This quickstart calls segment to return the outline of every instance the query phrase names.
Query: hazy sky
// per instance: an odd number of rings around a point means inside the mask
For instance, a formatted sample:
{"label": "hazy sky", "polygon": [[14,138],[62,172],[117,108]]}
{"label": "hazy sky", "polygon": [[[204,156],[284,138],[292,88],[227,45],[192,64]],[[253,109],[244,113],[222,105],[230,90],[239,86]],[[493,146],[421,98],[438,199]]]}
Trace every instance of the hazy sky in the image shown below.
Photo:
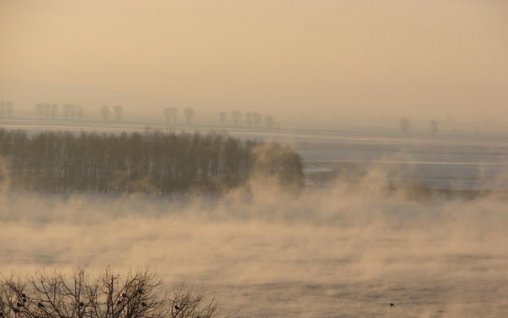
{"label": "hazy sky", "polygon": [[203,111],[246,109],[315,116],[331,120],[345,115],[398,116],[481,118],[508,119],[508,1],[502,0],[194,0],[0,0],[0,96],[28,105],[38,100],[79,102],[91,105],[123,103],[126,108],[155,111],[166,105],[191,106]]}

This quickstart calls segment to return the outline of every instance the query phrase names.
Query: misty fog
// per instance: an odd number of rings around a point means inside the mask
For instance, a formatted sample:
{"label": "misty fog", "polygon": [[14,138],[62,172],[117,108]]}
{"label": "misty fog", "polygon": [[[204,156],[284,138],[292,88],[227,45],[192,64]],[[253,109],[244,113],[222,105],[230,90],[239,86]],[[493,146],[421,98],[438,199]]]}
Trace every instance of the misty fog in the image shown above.
{"label": "misty fog", "polygon": [[128,119],[157,118],[164,107],[193,107],[200,113],[215,118],[216,112],[232,110],[270,112],[280,121],[289,124],[335,127],[392,126],[402,115],[425,122],[432,119],[458,121],[468,126],[477,125],[491,129],[504,127],[508,119],[506,112],[507,86],[507,2],[500,0],[467,0],[433,1],[419,0],[298,1],[276,0],[240,1],[223,0],[213,1],[190,0],[182,1],[86,0],[1,0],[0,5],[0,69],[0,99],[17,101],[18,114],[29,115],[35,103],[82,104],[89,113],[98,111],[102,105],[124,105]]}
{"label": "misty fog", "polygon": [[76,195],[44,195],[4,192],[1,197],[0,230],[0,262],[3,274],[28,272],[45,267],[71,269],[84,265],[92,271],[99,271],[109,266],[120,272],[145,268],[158,273],[169,286],[185,283],[202,288],[218,300],[223,312],[248,317],[287,317],[293,315],[305,317],[369,316],[398,317],[459,317],[504,316],[508,311],[506,274],[508,261],[506,229],[508,218],[505,212],[506,198],[491,196],[474,199],[409,199],[403,191],[385,192],[387,181],[382,171],[374,170],[357,183],[338,183],[327,189],[307,191],[296,197],[264,182],[251,181],[249,192],[242,188],[221,198],[169,198],[138,196]]}
{"label": "misty fog", "polygon": [[[161,278],[168,291],[184,284],[216,300],[221,312],[195,318],[246,317],[386,317],[445,318],[508,317],[508,89],[508,0],[149,0],[0,0],[0,318],[69,318],[75,314],[39,316],[43,303],[3,289],[8,278],[26,279],[39,270],[71,272],[81,267],[93,274],[109,269],[122,275],[145,269]],[[122,307],[133,299],[145,314],[151,310],[136,286],[133,298],[118,295]],[[63,304],[84,317],[84,306],[78,298]],[[121,306],[118,317],[98,314],[96,318],[131,318]],[[135,318],[172,318],[137,314]],[[10,298],[10,311],[5,312],[5,299]],[[37,314],[24,310],[31,305]]]}

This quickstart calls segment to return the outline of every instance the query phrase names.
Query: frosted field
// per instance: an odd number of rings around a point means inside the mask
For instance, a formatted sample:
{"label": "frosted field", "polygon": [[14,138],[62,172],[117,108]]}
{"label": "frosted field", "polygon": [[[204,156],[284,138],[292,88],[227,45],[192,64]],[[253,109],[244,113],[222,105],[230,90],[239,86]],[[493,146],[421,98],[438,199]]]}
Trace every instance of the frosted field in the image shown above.
{"label": "frosted field", "polygon": [[[0,266],[3,274],[31,272],[42,267],[70,269],[85,264],[92,272],[110,266],[115,270],[126,271],[146,268],[159,274],[170,287],[183,282],[203,289],[218,300],[223,313],[239,317],[508,317],[508,219],[506,196],[501,192],[471,200],[463,198],[431,198],[413,201],[403,191],[385,192],[386,186],[394,180],[422,181],[430,186],[481,189],[505,189],[508,146],[503,137],[427,136],[408,137],[388,133],[376,136],[347,132],[338,133],[289,131],[266,132],[261,135],[248,131],[231,131],[233,135],[278,140],[292,144],[303,154],[311,186],[299,196],[285,194],[269,184],[253,181],[250,191],[239,190],[223,198],[166,198],[133,196],[121,197],[69,195],[0,194]],[[332,173],[344,177],[332,182],[325,177]],[[325,175],[324,180],[312,176],[317,174]]]}

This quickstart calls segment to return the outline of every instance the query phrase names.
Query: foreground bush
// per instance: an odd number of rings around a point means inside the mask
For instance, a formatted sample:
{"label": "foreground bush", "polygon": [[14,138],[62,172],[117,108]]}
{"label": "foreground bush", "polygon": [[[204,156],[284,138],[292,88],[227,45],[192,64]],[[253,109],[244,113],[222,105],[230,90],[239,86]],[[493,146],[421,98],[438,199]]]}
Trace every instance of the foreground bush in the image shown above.
{"label": "foreground bush", "polygon": [[185,193],[192,191],[210,193],[222,192],[245,184],[258,168],[279,180],[282,186],[291,185],[303,186],[302,166],[300,156],[287,147],[274,146],[263,149],[272,149],[273,160],[266,159],[271,153],[263,152],[263,165],[259,164],[259,149],[263,144],[242,140],[219,134],[162,133],[158,132],[109,134],[57,132],[45,132],[30,134],[25,131],[11,131],[0,129],[0,153],[7,161],[7,175],[11,188],[18,189],[58,192],[93,192],[108,193],[141,192],[158,194]]}
{"label": "foreground bush", "polygon": [[90,278],[85,271],[80,270],[69,276],[61,274],[41,274],[23,279],[16,279],[12,278],[2,281],[0,285],[0,317],[5,318],[192,318],[211,318],[216,316],[216,306],[213,301],[206,302],[200,293],[194,293],[180,289],[171,296],[162,288],[161,283],[152,273],[139,273],[123,277],[108,271],[94,278]]}

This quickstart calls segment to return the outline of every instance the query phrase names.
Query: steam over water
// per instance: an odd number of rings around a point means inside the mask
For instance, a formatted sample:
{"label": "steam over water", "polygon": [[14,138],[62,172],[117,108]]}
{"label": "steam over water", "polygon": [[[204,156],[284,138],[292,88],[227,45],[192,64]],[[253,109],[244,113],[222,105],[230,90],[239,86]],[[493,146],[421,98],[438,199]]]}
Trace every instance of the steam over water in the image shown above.
{"label": "steam over water", "polygon": [[5,192],[0,195],[0,266],[3,274],[31,272],[41,267],[71,269],[84,264],[92,271],[101,271],[108,265],[119,272],[146,268],[158,274],[170,287],[183,282],[203,289],[218,300],[223,313],[239,317],[508,317],[508,218],[506,197],[499,193],[473,199],[434,197],[411,199],[404,190],[386,192],[387,186],[393,178],[393,171],[381,165],[374,165],[353,182],[340,180],[319,188],[311,187],[298,195],[285,193],[263,180],[253,180],[249,190],[241,189],[222,198],[169,198],[134,196],[50,195]]}
{"label": "steam over water", "polygon": [[294,139],[296,146],[307,164],[307,171],[311,174],[326,175],[326,172],[343,177],[363,174],[375,164],[384,170],[390,179],[409,184],[418,184],[440,189],[465,190],[508,190],[508,179],[505,174],[508,167],[508,140],[504,134],[492,134],[488,136],[480,134],[466,134],[453,133],[433,135],[426,133],[401,134],[394,132],[378,132],[374,133],[358,132],[318,132],[297,135]]}

